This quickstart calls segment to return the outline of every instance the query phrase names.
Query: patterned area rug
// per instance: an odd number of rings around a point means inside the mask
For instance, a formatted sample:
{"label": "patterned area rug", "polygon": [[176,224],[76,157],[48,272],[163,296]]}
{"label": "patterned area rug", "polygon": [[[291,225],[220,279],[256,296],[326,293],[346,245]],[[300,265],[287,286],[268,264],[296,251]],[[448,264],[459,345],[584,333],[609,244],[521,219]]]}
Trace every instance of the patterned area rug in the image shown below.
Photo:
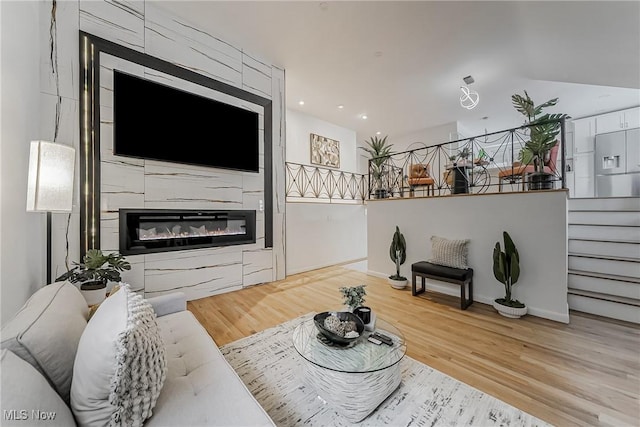
{"label": "patterned area rug", "polygon": [[292,346],[292,332],[296,325],[314,314],[309,314],[221,347],[222,353],[264,409],[278,426],[295,426],[299,425],[320,426],[378,426],[382,425],[405,426],[548,426],[548,424],[516,408],[406,356],[401,360],[402,381],[399,387],[370,415],[357,425],[348,422],[320,399],[311,387],[305,383],[302,373],[302,359]]}

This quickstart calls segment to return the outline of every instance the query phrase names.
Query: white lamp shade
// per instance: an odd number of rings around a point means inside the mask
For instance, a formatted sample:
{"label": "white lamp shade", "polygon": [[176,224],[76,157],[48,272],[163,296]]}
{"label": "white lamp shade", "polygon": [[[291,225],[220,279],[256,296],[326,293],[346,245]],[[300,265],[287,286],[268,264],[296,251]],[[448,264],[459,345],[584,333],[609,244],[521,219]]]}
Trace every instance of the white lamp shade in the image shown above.
{"label": "white lamp shade", "polygon": [[27,202],[27,211],[71,212],[73,203],[73,189],[75,154],[75,148],[66,145],[43,141],[32,141],[30,149]]}

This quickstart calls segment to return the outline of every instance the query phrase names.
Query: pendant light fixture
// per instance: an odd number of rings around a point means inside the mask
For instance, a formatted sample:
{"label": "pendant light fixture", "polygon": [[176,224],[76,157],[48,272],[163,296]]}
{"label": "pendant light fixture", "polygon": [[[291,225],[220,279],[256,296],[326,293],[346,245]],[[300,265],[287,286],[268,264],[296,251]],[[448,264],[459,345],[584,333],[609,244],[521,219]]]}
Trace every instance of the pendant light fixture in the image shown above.
{"label": "pendant light fixture", "polygon": [[462,93],[460,97],[460,105],[465,108],[469,110],[473,109],[478,105],[479,101],[479,96],[478,92],[469,89],[468,84],[469,85],[475,82],[472,76],[467,76],[463,78],[463,80],[467,86],[460,86]]}

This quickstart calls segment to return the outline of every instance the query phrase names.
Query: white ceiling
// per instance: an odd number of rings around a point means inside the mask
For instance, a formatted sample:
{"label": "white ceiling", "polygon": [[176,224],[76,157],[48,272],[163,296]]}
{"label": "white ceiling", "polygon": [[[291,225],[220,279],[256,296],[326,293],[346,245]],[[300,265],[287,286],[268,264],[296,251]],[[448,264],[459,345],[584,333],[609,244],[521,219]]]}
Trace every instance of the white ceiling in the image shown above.
{"label": "white ceiling", "polygon": [[[640,105],[640,2],[506,2],[395,2],[328,2],[160,1],[158,6],[286,70],[287,106],[339,125],[356,130],[360,141],[379,131],[394,136],[458,120],[468,132],[481,133],[484,129],[497,130],[519,125],[523,119],[511,106],[510,95],[526,89],[536,103],[558,96],[561,100],[555,110],[576,117]],[[470,87],[480,93],[480,105],[470,112],[460,107],[458,99],[463,76],[472,75],[477,81]],[[366,113],[368,120],[360,119]]]}

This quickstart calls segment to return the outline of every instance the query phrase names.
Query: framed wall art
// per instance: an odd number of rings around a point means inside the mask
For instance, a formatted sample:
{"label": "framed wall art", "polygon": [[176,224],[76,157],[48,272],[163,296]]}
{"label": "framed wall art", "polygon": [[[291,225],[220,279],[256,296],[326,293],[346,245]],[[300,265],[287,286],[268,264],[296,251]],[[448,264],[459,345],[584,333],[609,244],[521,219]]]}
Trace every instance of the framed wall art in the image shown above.
{"label": "framed wall art", "polygon": [[310,136],[310,142],[311,164],[329,167],[338,168],[340,167],[340,152],[339,141],[311,133]]}

